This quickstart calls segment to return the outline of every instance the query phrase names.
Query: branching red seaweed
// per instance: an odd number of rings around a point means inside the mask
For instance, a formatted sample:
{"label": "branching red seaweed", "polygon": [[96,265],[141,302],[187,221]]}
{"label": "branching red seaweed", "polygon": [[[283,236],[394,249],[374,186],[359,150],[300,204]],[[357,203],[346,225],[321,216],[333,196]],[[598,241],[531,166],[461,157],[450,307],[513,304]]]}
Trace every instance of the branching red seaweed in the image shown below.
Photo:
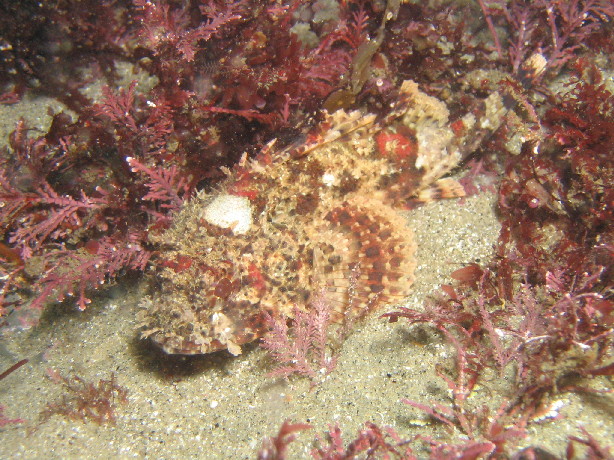
{"label": "branching red seaweed", "polygon": [[41,414],[41,424],[54,415],[61,415],[71,420],[86,422],[91,421],[99,425],[110,423],[115,425],[117,404],[125,405],[128,401],[126,389],[118,384],[113,372],[108,380],[100,379],[98,383],[88,382],[76,375],[69,377],[62,376],[56,371],[51,370],[49,374],[51,378],[65,388],[66,392],[59,400],[48,404],[46,408]]}

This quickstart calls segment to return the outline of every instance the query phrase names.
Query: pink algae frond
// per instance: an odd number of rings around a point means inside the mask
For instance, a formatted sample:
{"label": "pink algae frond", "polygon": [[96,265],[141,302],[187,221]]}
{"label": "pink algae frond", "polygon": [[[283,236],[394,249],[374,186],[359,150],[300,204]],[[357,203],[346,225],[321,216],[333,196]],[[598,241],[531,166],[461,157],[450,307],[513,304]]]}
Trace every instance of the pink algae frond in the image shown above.
{"label": "pink algae frond", "polygon": [[328,332],[331,320],[331,305],[327,300],[323,289],[317,295],[306,312],[295,306],[290,328],[287,323],[288,319],[284,317],[275,318],[268,313],[264,315],[270,331],[262,340],[261,345],[279,366],[269,374],[272,376],[286,378],[292,375],[298,375],[307,377],[315,381],[319,374],[329,374],[336,365],[336,356],[330,356],[328,341],[329,337]]}

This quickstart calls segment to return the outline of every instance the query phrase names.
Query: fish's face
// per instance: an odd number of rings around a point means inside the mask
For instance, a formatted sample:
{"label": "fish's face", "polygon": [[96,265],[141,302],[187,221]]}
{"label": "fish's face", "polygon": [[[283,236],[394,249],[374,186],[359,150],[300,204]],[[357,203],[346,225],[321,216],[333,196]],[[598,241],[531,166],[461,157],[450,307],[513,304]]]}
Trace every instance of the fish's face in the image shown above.
{"label": "fish's face", "polygon": [[241,345],[252,341],[261,336],[263,328],[261,300],[266,288],[264,276],[255,263],[255,247],[262,238],[253,228],[251,203],[246,198],[225,194],[207,196],[203,195],[196,198],[176,217],[174,226],[158,238],[169,247],[157,261],[157,269],[152,280],[152,288],[158,292],[153,298],[142,301],[139,316],[141,336],[149,339],[167,353],[184,355],[203,354],[226,349],[233,355],[241,354]]}
{"label": "fish's face", "polygon": [[253,295],[254,290],[249,285],[249,276],[244,277],[246,285],[231,281],[227,275],[221,276],[215,281],[215,275],[210,274],[209,270],[199,273],[194,273],[194,278],[202,278],[199,282],[189,283],[187,291],[181,284],[174,286],[174,291],[167,291],[165,296],[158,297],[155,303],[150,298],[141,303],[142,309],[139,314],[142,328],[141,336],[146,337],[168,354],[192,355],[209,353],[226,349],[233,355],[241,354],[241,345],[251,342],[262,335],[266,327],[257,297],[247,301],[245,297],[249,294]]}

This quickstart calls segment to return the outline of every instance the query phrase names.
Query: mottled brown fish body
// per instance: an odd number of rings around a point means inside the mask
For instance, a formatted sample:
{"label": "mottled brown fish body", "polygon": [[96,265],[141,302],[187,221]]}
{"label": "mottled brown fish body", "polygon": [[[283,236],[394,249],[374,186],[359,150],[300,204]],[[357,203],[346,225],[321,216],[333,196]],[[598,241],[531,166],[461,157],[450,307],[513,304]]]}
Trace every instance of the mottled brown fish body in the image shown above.
{"label": "mottled brown fish body", "polygon": [[[461,196],[465,193],[456,181],[444,177],[468,155],[476,137],[481,139],[498,127],[505,112],[501,99],[496,93],[479,108],[451,126],[445,104],[421,92],[413,81],[405,81],[402,87],[399,101],[388,116],[378,122],[374,115],[340,110],[330,115],[305,143],[276,151],[272,142],[256,160],[243,162],[233,170],[217,194],[198,193],[177,215],[171,228],[153,240],[164,248],[157,271],[152,277],[151,292],[143,301],[139,316],[141,335],[152,340],[169,354],[202,354],[225,349],[235,355],[241,353],[241,345],[260,338],[265,332],[264,312],[291,317],[294,307],[307,308],[312,297],[325,287],[335,323],[352,323],[384,305],[402,300],[406,296],[413,281],[415,245],[411,231],[394,208],[403,206],[407,199],[426,201],[434,198]],[[225,197],[244,199],[249,216],[230,217],[220,225],[212,224],[208,216],[215,201]],[[240,220],[246,217],[250,222],[246,228]]]}

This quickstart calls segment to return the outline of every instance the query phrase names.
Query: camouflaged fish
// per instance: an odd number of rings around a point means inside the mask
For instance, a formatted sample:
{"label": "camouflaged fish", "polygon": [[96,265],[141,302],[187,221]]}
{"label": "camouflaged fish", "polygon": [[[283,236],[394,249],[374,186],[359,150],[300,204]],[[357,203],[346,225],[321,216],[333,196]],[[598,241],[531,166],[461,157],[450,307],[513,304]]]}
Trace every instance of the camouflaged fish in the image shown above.
{"label": "camouflaged fish", "polygon": [[502,97],[495,92],[463,117],[450,124],[446,104],[420,91],[414,81],[404,81],[398,102],[383,119],[367,113],[338,111],[332,114],[300,145],[276,151],[273,141],[253,160],[242,160],[215,194],[198,193],[176,216],[172,227],[156,240],[165,248],[149,296],[143,301],[139,316],[142,337],[149,338],[169,354],[203,354],[225,349],[234,355],[240,354],[242,345],[260,338],[267,331],[263,312],[290,317],[295,306],[307,309],[315,293],[325,288],[335,323],[354,321],[381,307],[405,298],[413,281],[415,241],[403,218],[395,210],[408,200],[427,201],[431,199],[464,196],[463,188],[454,180],[444,177],[500,125],[507,109]]}

